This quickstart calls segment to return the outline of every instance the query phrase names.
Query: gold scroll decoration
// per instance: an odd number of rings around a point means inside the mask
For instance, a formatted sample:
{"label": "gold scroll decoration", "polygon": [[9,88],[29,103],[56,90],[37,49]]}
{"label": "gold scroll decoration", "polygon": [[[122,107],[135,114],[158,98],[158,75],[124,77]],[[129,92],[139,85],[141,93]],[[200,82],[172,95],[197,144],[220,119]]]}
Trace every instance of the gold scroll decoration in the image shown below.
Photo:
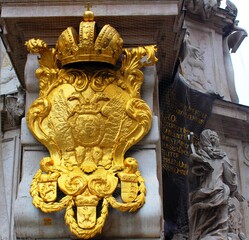
{"label": "gold scroll decoration", "polygon": [[[139,47],[131,49],[122,49],[123,41],[115,29],[108,25],[104,26],[96,39],[95,32],[95,24],[92,11],[87,11],[87,17],[81,22],[79,34],[72,28],[67,28],[60,36],[55,48],[49,48],[45,42],[39,39],[32,39],[26,42],[26,46],[31,53],[39,54],[39,67],[36,71],[36,75],[39,80],[39,97],[32,103],[27,114],[27,123],[30,130],[37,139],[48,149],[50,156],[41,159],[40,168],[35,175],[32,182],[30,191],[34,206],[47,213],[59,211],[65,208],[65,220],[71,231],[79,238],[88,239],[93,237],[101,232],[108,213],[108,205],[121,211],[127,211],[134,212],[144,204],[146,191],[144,180],[139,171],[136,159],[124,156],[127,150],[145,136],[151,127],[152,117],[150,109],[140,97],[140,90],[144,77],[141,68],[155,63],[157,59],[155,58],[156,46]],[[104,63],[115,65],[122,54],[121,68],[114,68]],[[115,192],[120,192],[122,201],[118,201]]]}

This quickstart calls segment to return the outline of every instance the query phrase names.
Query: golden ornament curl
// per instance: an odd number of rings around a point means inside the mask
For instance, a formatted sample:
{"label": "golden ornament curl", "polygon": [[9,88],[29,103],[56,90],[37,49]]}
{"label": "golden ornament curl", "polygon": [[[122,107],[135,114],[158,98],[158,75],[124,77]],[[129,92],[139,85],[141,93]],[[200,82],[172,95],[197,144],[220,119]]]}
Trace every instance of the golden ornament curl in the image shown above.
{"label": "golden ornament curl", "polygon": [[40,39],[33,39],[35,38],[31,39],[25,42],[25,46],[27,47],[28,51],[34,54],[39,53],[42,51],[47,50],[48,48],[48,46],[46,42]]}
{"label": "golden ornament curl", "polygon": [[42,211],[47,213],[56,212],[66,208],[68,204],[72,198],[71,196],[66,196],[62,198],[59,202],[46,203],[39,195],[38,186],[38,182],[40,177],[42,173],[43,172],[39,169],[34,176],[32,181],[30,190],[30,194],[33,198],[33,205],[36,207],[41,209]]}

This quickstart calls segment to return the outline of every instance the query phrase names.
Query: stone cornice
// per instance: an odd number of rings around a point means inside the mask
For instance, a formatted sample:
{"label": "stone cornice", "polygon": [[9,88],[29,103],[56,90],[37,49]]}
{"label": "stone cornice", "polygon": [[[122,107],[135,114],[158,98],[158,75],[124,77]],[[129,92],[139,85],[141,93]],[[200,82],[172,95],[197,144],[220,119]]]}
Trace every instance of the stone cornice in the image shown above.
{"label": "stone cornice", "polygon": [[248,133],[249,125],[249,107],[247,106],[242,105],[233,103],[226,101],[220,100],[216,100],[214,103],[212,114],[208,122],[206,127],[212,129],[213,129],[218,132],[225,137],[230,138],[239,139],[245,142],[249,142],[249,131]]}
{"label": "stone cornice", "polygon": [[[94,2],[93,10],[100,26],[108,23],[114,27],[120,33],[126,44],[124,47],[132,47],[140,45],[147,45],[156,44],[159,46],[158,55],[161,65],[158,71],[162,73],[159,78],[165,80],[172,78],[173,72],[182,40],[183,36],[181,28],[184,18],[184,14],[182,10],[183,0],[173,1],[154,1],[150,0],[140,1],[123,1],[119,0],[114,3],[111,1],[98,1]],[[39,1],[39,3],[30,1],[9,1],[2,2],[1,9],[1,26],[3,30],[2,36],[8,49],[8,53],[19,78],[25,88],[24,79],[24,67],[26,60],[27,52],[24,43],[31,38],[40,38],[47,42],[50,46],[54,46],[60,33],[69,26],[76,27],[81,20],[85,5],[78,1]]]}
{"label": "stone cornice", "polygon": [[200,15],[194,14],[188,11],[187,12],[186,19],[195,21],[199,22],[205,26],[215,29],[216,32],[222,34],[222,35],[226,35],[230,33],[233,30],[231,29],[234,25],[234,17],[229,14],[228,13],[225,9],[219,8],[218,8],[217,12],[211,17],[209,19],[203,20]]}

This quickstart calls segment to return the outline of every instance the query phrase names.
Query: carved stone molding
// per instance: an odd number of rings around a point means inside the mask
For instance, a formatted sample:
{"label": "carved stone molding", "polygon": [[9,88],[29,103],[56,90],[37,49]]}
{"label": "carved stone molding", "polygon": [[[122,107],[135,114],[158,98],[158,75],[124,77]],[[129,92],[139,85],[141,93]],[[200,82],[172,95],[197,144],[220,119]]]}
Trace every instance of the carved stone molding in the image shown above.
{"label": "carved stone molding", "polygon": [[244,163],[249,167],[249,145],[245,145],[247,146],[244,146],[244,155],[245,159]]}

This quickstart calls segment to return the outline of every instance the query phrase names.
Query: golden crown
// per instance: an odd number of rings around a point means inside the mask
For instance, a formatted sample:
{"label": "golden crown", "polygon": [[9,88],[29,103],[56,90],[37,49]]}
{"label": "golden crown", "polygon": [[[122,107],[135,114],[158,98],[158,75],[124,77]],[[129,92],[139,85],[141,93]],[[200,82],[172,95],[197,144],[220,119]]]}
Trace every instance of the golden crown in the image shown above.
{"label": "golden crown", "polygon": [[63,66],[70,63],[81,62],[100,62],[109,63],[115,65],[120,56],[122,52],[123,41],[118,32],[110,25],[105,25],[97,36],[95,26],[94,16],[93,12],[89,8],[84,12],[83,20],[80,24],[79,29],[79,35],[73,27],[69,27],[65,30],[62,33],[59,37],[56,46],[57,53],[57,57],[60,61]]}

